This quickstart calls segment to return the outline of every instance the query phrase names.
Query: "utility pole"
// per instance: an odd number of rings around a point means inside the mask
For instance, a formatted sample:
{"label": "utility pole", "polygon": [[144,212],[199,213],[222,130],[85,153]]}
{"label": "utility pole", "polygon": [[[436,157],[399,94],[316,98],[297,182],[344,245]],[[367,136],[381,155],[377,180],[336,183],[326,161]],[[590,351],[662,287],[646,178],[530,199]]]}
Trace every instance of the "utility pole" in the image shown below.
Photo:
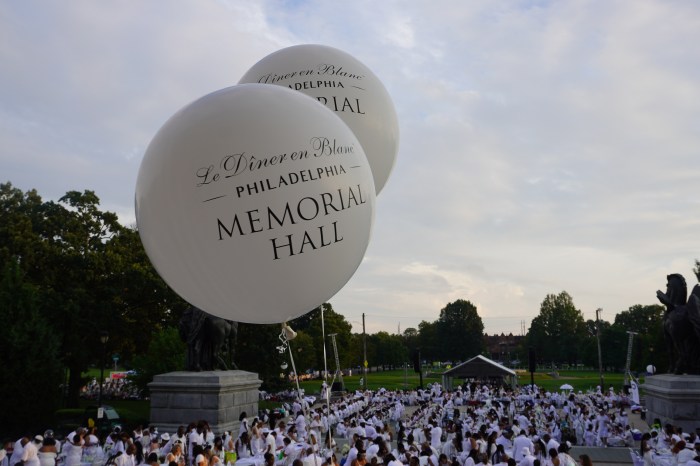
{"label": "utility pole", "polygon": [[605,392],[604,378],[603,371],[602,358],[602,354],[600,338],[600,318],[599,316],[602,311],[602,308],[598,308],[596,311],[596,331],[598,354],[599,370],[601,386],[601,392]]}
{"label": "utility pole", "polygon": [[362,314],[363,338],[363,377],[364,375],[363,382],[363,389],[367,389],[367,375],[368,365],[366,349],[366,342],[365,319],[365,313]]}
{"label": "utility pole", "polygon": [[626,363],[624,378],[624,385],[628,385],[630,382],[631,376],[630,372],[634,335],[638,334],[638,332],[628,331],[627,332],[629,336],[628,339],[628,345]]}

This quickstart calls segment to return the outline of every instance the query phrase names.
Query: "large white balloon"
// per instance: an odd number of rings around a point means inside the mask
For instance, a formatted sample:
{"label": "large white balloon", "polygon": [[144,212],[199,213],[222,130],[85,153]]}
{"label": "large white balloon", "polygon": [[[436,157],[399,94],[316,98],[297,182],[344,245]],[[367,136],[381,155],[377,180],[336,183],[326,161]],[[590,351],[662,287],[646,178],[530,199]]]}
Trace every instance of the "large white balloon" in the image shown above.
{"label": "large white balloon", "polygon": [[368,244],[374,216],[375,192],[370,168],[360,142],[343,121],[323,105],[300,93],[276,86],[244,84],[214,92],[186,106],[169,119],[158,132],[147,149],[138,174],[135,199],[138,228],[146,252],[162,278],[188,302],[208,312],[232,320],[253,323],[279,323],[304,314],[331,298],[351,277],[362,260]]}
{"label": "large white balloon", "polygon": [[331,47],[312,44],[306,44],[285,48],[269,55],[258,62],[241,78],[240,83],[254,83],[275,84],[302,92],[316,99],[338,114],[353,131],[362,145],[371,166],[377,194],[382,190],[394,166],[398,150],[399,131],[396,113],[392,100],[382,83],[369,68],[347,53]]}

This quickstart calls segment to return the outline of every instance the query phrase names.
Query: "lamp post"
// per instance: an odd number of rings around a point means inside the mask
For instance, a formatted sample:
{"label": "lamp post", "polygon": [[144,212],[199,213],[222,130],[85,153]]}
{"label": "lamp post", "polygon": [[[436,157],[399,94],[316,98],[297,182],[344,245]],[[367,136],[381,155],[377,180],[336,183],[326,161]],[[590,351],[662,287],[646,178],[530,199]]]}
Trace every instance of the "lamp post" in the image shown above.
{"label": "lamp post", "polygon": [[368,365],[366,347],[367,349],[366,342],[365,319],[365,312],[362,315],[363,339],[363,376],[364,374],[363,381],[363,389],[366,390],[367,388],[367,383]]}
{"label": "lamp post", "polygon": [[598,353],[599,370],[601,387],[601,392],[605,392],[604,381],[603,369],[602,360],[602,355],[600,337],[600,318],[599,316],[602,311],[602,308],[598,308],[596,311],[596,333]]}
{"label": "lamp post", "polygon": [[109,336],[108,332],[104,330],[100,332],[100,341],[102,345],[101,362],[101,368],[99,386],[98,403],[98,407],[102,407],[102,396],[104,376],[104,365],[106,350],[106,344],[109,340]]}

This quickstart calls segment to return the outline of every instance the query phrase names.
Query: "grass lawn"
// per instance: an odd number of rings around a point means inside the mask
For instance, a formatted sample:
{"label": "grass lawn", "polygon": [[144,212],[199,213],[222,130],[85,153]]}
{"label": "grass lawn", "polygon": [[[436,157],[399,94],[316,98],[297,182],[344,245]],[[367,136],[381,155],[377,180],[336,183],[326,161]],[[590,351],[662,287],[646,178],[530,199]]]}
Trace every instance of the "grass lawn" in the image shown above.
{"label": "grass lawn", "polygon": [[[535,372],[533,382],[547,391],[559,391],[559,387],[564,384],[569,384],[573,386],[575,391],[580,390],[584,392],[595,387],[600,384],[600,377],[597,371],[580,371],[573,370],[569,371],[560,371],[554,376],[544,372]],[[385,388],[390,389],[411,389],[419,386],[419,375],[410,370],[406,373],[402,370],[374,372],[368,374],[367,386],[371,389]],[[621,373],[604,373],[605,387],[613,386],[617,392],[621,389],[625,376]],[[320,379],[310,381],[302,381],[299,385],[309,394],[320,392],[321,383]],[[347,390],[353,391],[359,388],[361,375],[355,375],[343,378]],[[427,377],[424,373],[423,382],[424,388],[428,383],[441,382],[441,372],[432,372]],[[518,380],[520,385],[526,385],[530,383],[530,372],[518,372]],[[459,382],[455,381],[455,385]]]}

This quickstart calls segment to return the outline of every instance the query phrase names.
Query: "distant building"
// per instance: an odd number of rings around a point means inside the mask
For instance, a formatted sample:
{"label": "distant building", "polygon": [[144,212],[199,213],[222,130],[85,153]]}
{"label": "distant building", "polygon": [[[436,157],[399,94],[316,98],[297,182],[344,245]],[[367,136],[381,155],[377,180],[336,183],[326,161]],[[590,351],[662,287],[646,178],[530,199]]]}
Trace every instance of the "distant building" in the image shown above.
{"label": "distant building", "polygon": [[520,353],[525,340],[524,336],[500,333],[492,335],[484,334],[484,345],[487,357],[493,360],[508,366],[514,361],[517,361],[520,357]]}

